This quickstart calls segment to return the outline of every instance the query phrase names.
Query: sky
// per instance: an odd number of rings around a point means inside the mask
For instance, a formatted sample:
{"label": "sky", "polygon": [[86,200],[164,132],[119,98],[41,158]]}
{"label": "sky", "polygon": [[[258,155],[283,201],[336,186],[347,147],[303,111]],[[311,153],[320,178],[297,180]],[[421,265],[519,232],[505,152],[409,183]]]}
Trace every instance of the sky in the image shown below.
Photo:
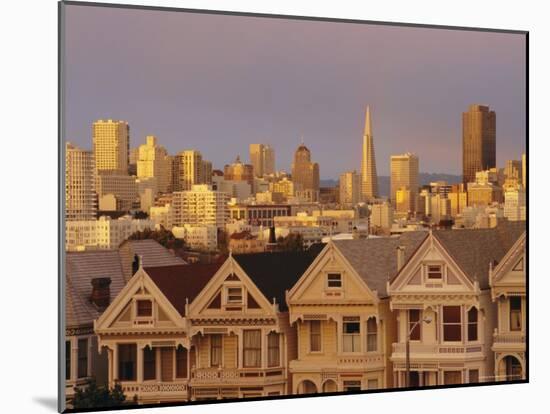
{"label": "sky", "polygon": [[410,151],[419,155],[421,172],[462,174],[462,114],[470,104],[486,104],[497,113],[497,165],[503,166],[507,159],[520,159],[526,147],[526,107],[525,36],[518,34],[265,18],[69,5],[66,10],[65,59],[65,139],[84,148],[91,148],[91,124],[98,119],[121,119],[129,122],[131,148],[144,143],[146,135],[156,135],[160,144],[173,154],[186,149],[197,149],[220,170],[238,156],[247,161],[249,143],[267,143],[275,148],[277,169],[290,170],[293,153],[303,138],[320,170],[321,179],[336,179],[342,172],[360,168],[365,107],[370,106],[378,175],[389,175],[389,156]]}

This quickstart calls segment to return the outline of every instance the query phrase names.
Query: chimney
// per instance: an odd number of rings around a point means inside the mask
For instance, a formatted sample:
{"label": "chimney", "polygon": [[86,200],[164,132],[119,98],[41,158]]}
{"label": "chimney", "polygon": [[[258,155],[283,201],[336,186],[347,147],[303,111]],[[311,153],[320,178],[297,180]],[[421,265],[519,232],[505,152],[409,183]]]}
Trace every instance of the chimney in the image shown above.
{"label": "chimney", "polygon": [[141,265],[141,257],[136,254],[134,254],[134,256],[132,264],[132,276],[138,271]]}
{"label": "chimney", "polygon": [[90,300],[100,309],[105,309],[109,305],[110,301],[110,290],[111,278],[107,277],[101,277],[99,278],[94,278],[91,280],[92,288],[92,292]]}
{"label": "chimney", "polygon": [[399,272],[403,266],[404,264],[405,259],[404,250],[405,250],[403,246],[399,246],[396,248],[397,262],[397,272]]}

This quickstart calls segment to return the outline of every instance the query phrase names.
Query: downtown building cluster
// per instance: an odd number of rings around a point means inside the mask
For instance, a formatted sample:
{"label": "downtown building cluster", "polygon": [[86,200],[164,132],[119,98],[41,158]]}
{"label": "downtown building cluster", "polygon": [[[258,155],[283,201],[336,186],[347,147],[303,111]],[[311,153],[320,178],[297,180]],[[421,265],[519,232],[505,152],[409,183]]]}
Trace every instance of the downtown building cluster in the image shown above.
{"label": "downtown building cluster", "polygon": [[[267,396],[525,379],[525,282],[526,158],[507,161],[502,169],[496,166],[496,115],[485,106],[473,104],[463,115],[463,182],[420,182],[420,156],[413,153],[395,154],[390,157],[390,195],[382,198],[378,181],[370,107],[366,109],[360,171],[344,171],[335,187],[321,187],[320,168],[303,140],[295,151],[290,173],[276,169],[275,147],[265,144],[250,144],[248,164],[239,157],[218,169],[195,148],[170,155],[155,136],[146,136],[144,144],[130,150],[130,130],[126,121],[96,121],[92,128],[92,151],[66,144],[66,224],[67,276],[66,371],[68,399],[76,387],[85,387],[91,378],[110,387],[119,382],[127,396],[143,403]],[[153,240],[126,240],[135,232],[164,228],[185,242],[185,254],[162,247]],[[300,246],[290,250],[284,242],[299,234]],[[406,363],[406,340],[410,341],[410,362]]]}

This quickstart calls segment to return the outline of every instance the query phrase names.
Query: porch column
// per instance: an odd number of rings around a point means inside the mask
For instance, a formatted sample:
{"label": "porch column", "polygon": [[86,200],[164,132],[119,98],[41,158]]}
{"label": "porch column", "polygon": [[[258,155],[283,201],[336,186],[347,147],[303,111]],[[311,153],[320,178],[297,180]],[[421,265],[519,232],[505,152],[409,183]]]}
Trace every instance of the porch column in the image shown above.
{"label": "porch column", "polygon": [[242,330],[243,329],[239,330],[237,334],[238,338],[238,368],[241,369],[243,368],[243,335]]}
{"label": "porch column", "polygon": [[114,374],[113,355],[113,351],[110,347],[106,349],[108,360],[108,386],[113,388],[114,384]]}
{"label": "porch column", "polygon": [[78,337],[74,337],[70,339],[71,345],[71,380],[75,381],[78,377]]}
{"label": "porch column", "polygon": [[262,329],[261,332],[261,368],[266,370],[267,366],[267,340],[268,330],[266,329]]}
{"label": "porch column", "polygon": [[118,344],[114,344],[112,354],[113,352],[113,382],[117,381],[119,377],[118,368]]}
{"label": "porch column", "polygon": [[137,347],[137,362],[136,360],[137,368],[137,376],[136,378],[138,383],[142,383],[143,381],[143,359],[144,347],[140,344],[138,342]]}
{"label": "porch column", "polygon": [[158,347],[154,347],[153,349],[155,353],[155,380],[160,382],[161,378],[161,351],[160,353],[161,348]]}

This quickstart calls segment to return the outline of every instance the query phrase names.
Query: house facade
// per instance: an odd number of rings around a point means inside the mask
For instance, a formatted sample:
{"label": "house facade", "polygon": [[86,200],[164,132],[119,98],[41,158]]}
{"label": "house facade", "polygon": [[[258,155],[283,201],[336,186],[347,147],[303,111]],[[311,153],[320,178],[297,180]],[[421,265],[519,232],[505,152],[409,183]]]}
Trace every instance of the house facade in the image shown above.
{"label": "house facade", "polygon": [[525,252],[526,246],[526,236],[524,232],[501,261],[495,267],[490,269],[491,297],[497,308],[497,325],[493,335],[492,349],[494,353],[495,381],[505,381],[522,380],[526,378],[526,260]]}
{"label": "house facade", "polygon": [[292,379],[292,394],[303,394],[388,388],[392,386],[392,372],[389,358],[396,333],[395,321],[391,314],[385,282],[396,265],[393,251],[399,240],[406,244],[409,256],[425,234],[410,233],[398,238],[390,238],[329,241],[294,287],[287,294],[290,322],[297,327],[297,358],[290,361],[289,368]]}
{"label": "house facade", "polygon": [[[491,299],[491,290],[489,286],[489,275],[492,264],[499,263],[524,230],[524,224],[505,223],[491,229],[459,230],[439,230],[431,232],[388,284],[391,308],[394,312],[398,324],[397,341],[393,345],[391,360],[393,364],[394,383],[395,387],[442,385],[473,383],[493,380],[494,360],[491,350],[493,342],[493,331],[497,325],[497,314]],[[407,337],[410,344],[410,374],[407,384],[406,347]]]}

